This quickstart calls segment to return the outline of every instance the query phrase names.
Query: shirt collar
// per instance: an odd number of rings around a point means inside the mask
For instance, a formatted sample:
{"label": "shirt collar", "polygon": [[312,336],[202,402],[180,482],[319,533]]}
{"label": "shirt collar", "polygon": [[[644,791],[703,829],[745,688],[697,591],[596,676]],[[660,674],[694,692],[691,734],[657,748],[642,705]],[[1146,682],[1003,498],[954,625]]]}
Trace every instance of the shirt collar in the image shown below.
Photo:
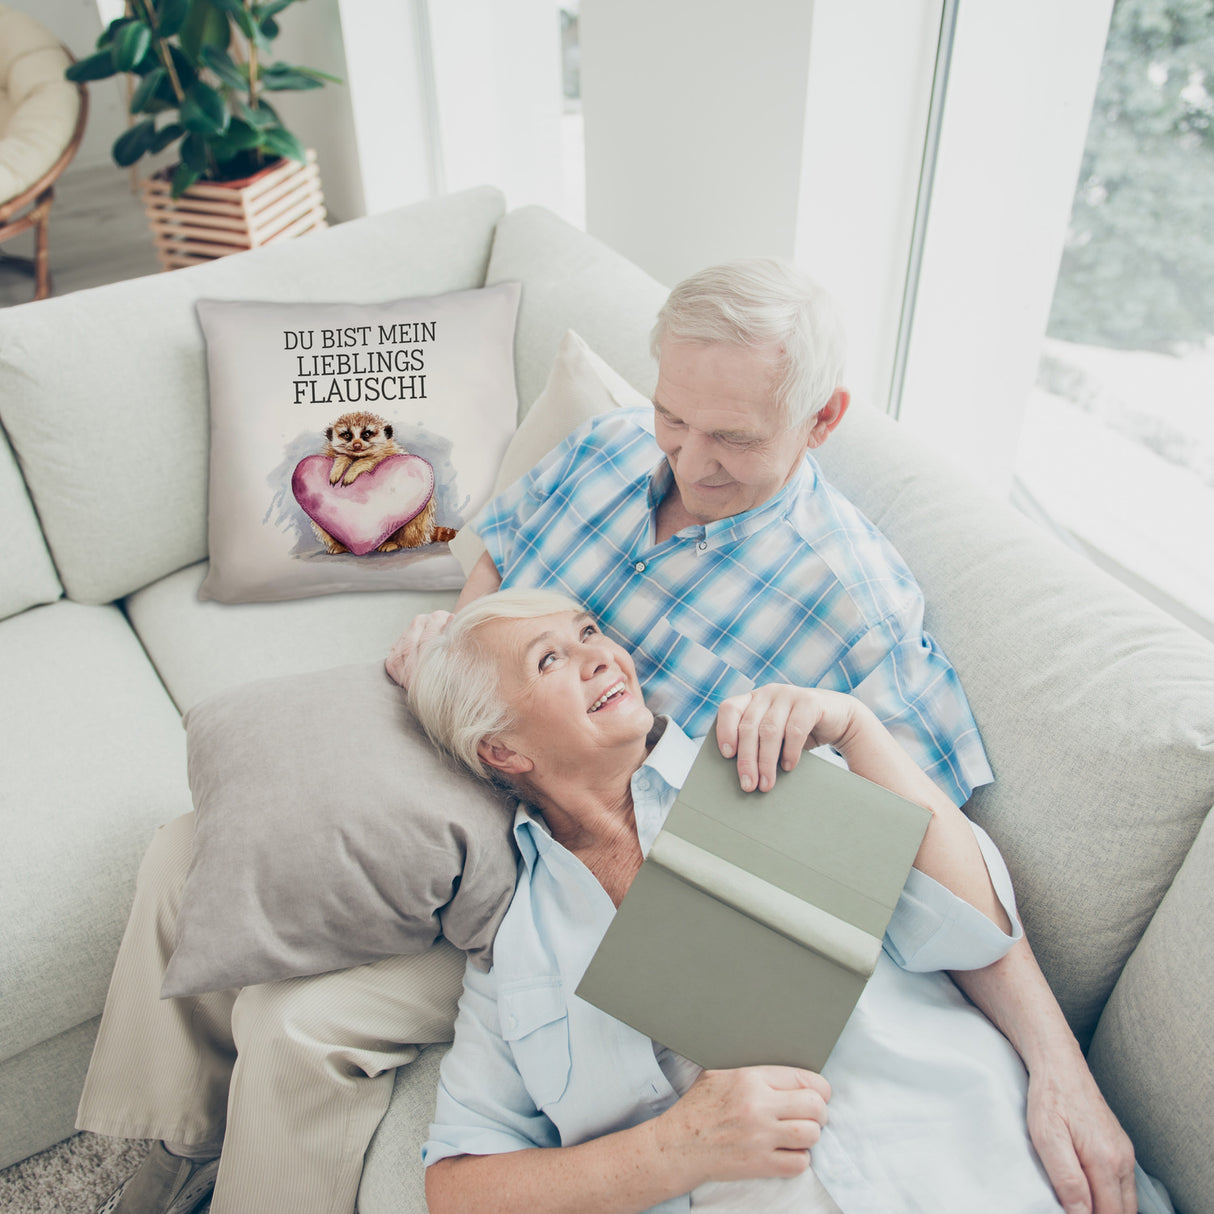
{"label": "shirt collar", "polygon": [[[787,515],[800,495],[812,493],[817,488],[818,472],[816,461],[807,453],[790,481],[772,498],[749,511],[700,526],[689,526],[675,535],[702,539],[712,544],[723,544],[746,539],[775,520]],[[652,516],[656,517],[657,508],[668,493],[675,489],[672,469],[664,456],[651,473],[647,493],[647,503]]]}
{"label": "shirt collar", "polygon": [[[654,734],[657,738],[645,761],[632,776],[631,785],[639,839],[645,855],[662,825],[700,748],[701,740],[691,740],[671,718],[659,715],[655,720]],[[533,870],[537,859],[557,846],[541,816],[521,801],[515,815],[514,834],[523,860],[529,872]]]}

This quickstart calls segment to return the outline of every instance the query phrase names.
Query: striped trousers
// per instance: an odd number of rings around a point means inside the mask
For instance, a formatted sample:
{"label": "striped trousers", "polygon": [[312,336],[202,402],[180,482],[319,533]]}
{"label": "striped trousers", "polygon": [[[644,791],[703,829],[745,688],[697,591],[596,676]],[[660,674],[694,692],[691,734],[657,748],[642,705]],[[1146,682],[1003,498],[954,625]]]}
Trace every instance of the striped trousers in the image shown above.
{"label": "striped trousers", "polygon": [[161,1000],[158,993],[175,940],[175,922],[192,850],[193,814],[160,827],[141,865],[132,909],[113,975],[78,1113],[77,1128],[115,1137],[160,1139],[181,1144],[224,1143],[211,1214],[347,1214],[354,1210],[365,1150],[390,1100],[395,1068],[414,1060],[418,1045],[451,1040],[465,956],[443,941],[422,955],[393,958],[344,971],[191,997]]}

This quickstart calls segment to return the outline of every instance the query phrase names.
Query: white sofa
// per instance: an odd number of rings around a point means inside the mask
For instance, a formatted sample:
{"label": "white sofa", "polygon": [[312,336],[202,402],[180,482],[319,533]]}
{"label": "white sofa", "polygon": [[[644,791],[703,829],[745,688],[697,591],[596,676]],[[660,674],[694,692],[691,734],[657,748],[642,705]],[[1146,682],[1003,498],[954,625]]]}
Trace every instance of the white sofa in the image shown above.
{"label": "white sofa", "polygon": [[[0,671],[0,813],[8,870],[0,894],[0,1167],[68,1136],[139,861],[155,825],[190,809],[180,713],[212,692],[264,676],[379,659],[413,613],[451,603],[450,593],[367,593],[237,607],[196,599],[205,568],[208,422],[204,351],[192,306],[196,297],[376,301],[513,280],[523,283],[515,368],[523,410],[538,396],[562,334],[570,327],[643,392],[654,382],[646,335],[666,290],[627,261],[537,207],[505,214],[500,194],[484,188],[340,226],[327,232],[208,265],[12,308],[0,314]],[[1214,1210],[1214,901],[1214,824],[1205,821],[1214,798],[1214,647],[1080,561],[874,412],[858,405],[821,452],[825,472],[892,538],[924,585],[930,628],[960,671],[998,778],[969,807],[1005,850],[1030,938],[1106,1094],[1134,1139],[1143,1164],[1164,1181],[1184,1214]],[[364,1212],[424,1210],[418,1159],[441,1046],[398,1074],[396,1095],[369,1154],[359,1204]]]}

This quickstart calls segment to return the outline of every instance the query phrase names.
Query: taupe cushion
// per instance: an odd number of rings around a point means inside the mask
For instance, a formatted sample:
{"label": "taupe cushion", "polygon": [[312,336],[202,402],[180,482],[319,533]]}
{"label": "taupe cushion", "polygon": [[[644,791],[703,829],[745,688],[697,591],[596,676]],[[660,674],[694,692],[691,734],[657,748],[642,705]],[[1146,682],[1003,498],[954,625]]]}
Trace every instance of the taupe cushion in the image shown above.
{"label": "taupe cushion", "polygon": [[482,285],[494,225],[504,207],[497,190],[479,189],[375,216],[193,268],[79,292],[0,312],[0,417],[18,454],[61,578],[70,596],[82,602],[108,602],[205,557],[209,432],[204,343],[193,310],[197,298],[367,302],[465,289]]}
{"label": "taupe cushion", "polygon": [[189,778],[196,814],[193,855],[177,923],[177,941],[162,988],[165,996],[189,994],[341,969],[390,956],[424,951],[441,933],[454,945],[487,962],[498,923],[513,894],[517,862],[512,840],[513,802],[485,782],[443,760],[409,712],[403,693],[378,662],[252,683],[204,701],[187,712]]}
{"label": "taupe cushion", "polygon": [[903,555],[925,591],[927,628],[940,642],[962,679],[995,772],[995,782],[976,793],[968,809],[1001,846],[1014,879],[1027,934],[1081,1042],[1089,1039],[1109,993],[1189,849],[1214,795],[1214,646],[1158,611],[972,483],[886,418],[856,406],[820,452],[824,473],[880,527]]}

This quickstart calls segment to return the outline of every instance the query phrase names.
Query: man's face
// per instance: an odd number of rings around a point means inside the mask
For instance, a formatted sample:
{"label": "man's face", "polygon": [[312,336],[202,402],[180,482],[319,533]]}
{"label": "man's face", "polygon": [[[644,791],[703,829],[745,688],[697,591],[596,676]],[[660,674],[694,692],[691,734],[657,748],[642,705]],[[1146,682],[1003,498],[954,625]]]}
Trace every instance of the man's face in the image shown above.
{"label": "man's face", "polygon": [[815,433],[814,418],[793,429],[786,426],[774,397],[777,380],[773,353],[730,344],[705,344],[667,340],[662,349],[654,401],[656,440],[669,461],[684,509],[695,520],[704,524],[746,512],[773,498],[794,475]]}

